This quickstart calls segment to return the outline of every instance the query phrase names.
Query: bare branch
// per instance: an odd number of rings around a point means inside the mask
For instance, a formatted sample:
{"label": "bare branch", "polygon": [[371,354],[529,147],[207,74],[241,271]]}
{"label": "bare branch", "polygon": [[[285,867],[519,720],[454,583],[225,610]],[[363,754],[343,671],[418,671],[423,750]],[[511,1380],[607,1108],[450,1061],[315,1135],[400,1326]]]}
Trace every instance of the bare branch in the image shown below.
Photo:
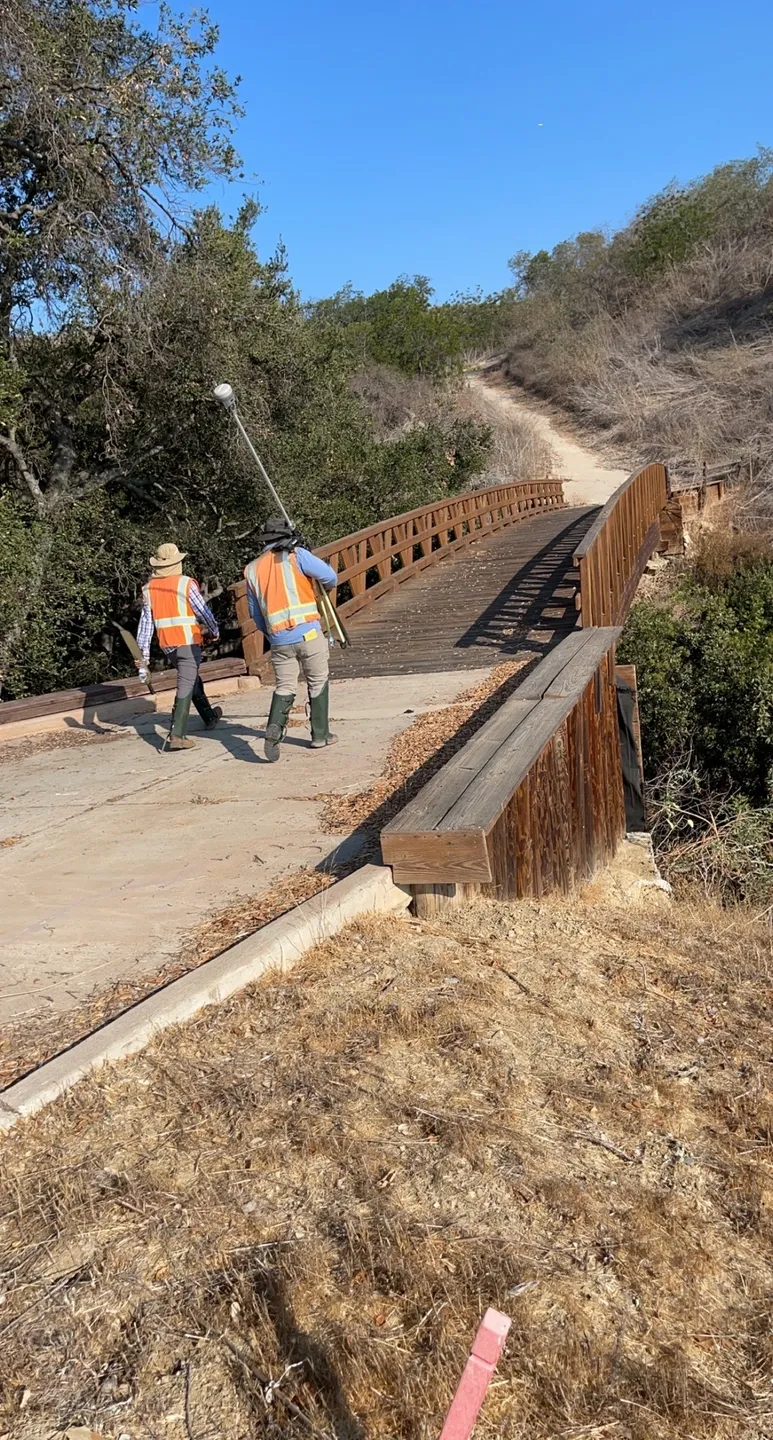
{"label": "bare branch", "polygon": [[54,496],[62,493],[67,489],[76,458],[76,450],[69,430],[60,419],[52,424],[52,429],[57,441],[55,456],[51,468],[48,490],[49,504]]}
{"label": "bare branch", "polygon": [[10,229],[15,225],[26,215],[31,215],[37,218],[50,214],[49,207],[40,207],[36,206],[31,203],[25,203],[20,205],[14,211],[0,211],[0,221],[5,227]]}
{"label": "bare branch", "polygon": [[17,441],[15,427],[6,435],[0,434],[0,445],[8,451],[15,463],[19,475],[34,501],[40,515],[46,514],[46,501],[36,476]]}
{"label": "bare branch", "polygon": [[144,199],[158,208],[169,221],[171,225],[181,232],[189,241],[193,239],[193,233],[177,219],[161,200],[154,193],[141,183],[137,183],[115,153],[114,149],[104,140],[100,137],[97,142],[113,162],[126,184],[134,191],[135,195],[141,195]]}

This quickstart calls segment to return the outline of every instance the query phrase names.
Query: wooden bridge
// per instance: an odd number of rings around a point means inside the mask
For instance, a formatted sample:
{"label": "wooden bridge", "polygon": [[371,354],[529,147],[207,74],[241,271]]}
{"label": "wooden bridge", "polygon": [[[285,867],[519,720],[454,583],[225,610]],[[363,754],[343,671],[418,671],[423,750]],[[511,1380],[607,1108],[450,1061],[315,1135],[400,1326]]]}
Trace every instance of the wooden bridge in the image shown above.
{"label": "wooden bridge", "polygon": [[[566,508],[559,480],[500,485],[438,501],[364,529],[319,549],[337,573],[336,603],[352,634],[352,649],[334,654],[333,677],[386,679],[477,668],[496,659],[524,655],[534,660],[514,694],[382,833],[382,852],[398,878],[421,894],[454,899],[475,885],[497,894],[539,894],[558,885],[566,890],[612,853],[625,828],[616,700],[614,646],[647,560],[661,542],[661,515],[673,540],[674,514],[665,467],[651,464],[626,481],[601,510]],[[130,700],[143,689],[135,679],[0,705],[0,725]],[[203,666],[205,678],[271,673],[262,636],[250,620],[243,581],[233,587],[244,655]],[[174,682],[164,671],[156,680],[157,690]]]}
{"label": "wooden bridge", "polygon": [[[601,510],[565,508],[560,482],[550,480],[494,487],[429,505],[343,538],[319,550],[339,575],[336,600],[352,631],[353,647],[335,658],[335,675],[376,677],[478,666],[483,652],[506,656],[531,652],[537,661],[515,693],[382,832],[382,850],[398,881],[411,886],[423,907],[460,898],[477,888],[499,895],[541,894],[555,886],[568,890],[613,853],[626,828],[616,691],[615,644],[647,561],[661,543],[660,518],[670,500],[665,467],[653,463],[628,479]],[[250,621],[243,586],[235,587],[247,663],[256,672],[266,668],[262,637]]]}

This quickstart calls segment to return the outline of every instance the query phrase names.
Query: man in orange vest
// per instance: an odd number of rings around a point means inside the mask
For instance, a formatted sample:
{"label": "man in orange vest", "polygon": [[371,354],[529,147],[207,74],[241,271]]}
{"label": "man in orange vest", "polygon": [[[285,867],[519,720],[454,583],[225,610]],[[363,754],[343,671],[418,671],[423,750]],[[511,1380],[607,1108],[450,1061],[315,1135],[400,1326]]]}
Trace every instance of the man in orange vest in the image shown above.
{"label": "man in orange vest", "polygon": [[318,581],[328,589],[335,587],[338,578],[332,568],[299,544],[299,536],[283,518],[269,520],[261,537],[262,553],[244,570],[251,618],[269,639],[276,682],[265,737],[264,754],[270,762],[277,761],[293,704],[300,669],[308,686],[311,726],[312,748],[319,749],[336,743],[337,737],[329,731],[329,642],[323,630],[313,582]]}
{"label": "man in orange vest", "polygon": [[159,546],[158,554],[150,557],[153,574],[143,590],[143,609],[137,633],[137,643],[145,663],[138,668],[141,680],[146,680],[152,635],[155,628],[161,648],[177,669],[177,690],[166,748],[175,751],[193,748],[196,742],[185,737],[191,703],[195,706],[207,729],[215,728],[222,715],[221,707],[212,707],[206,696],[199,672],[204,627],[215,641],[220,637],[217,621],[207,605],[195,580],[183,574],[183,561],[186,557],[173,542]]}

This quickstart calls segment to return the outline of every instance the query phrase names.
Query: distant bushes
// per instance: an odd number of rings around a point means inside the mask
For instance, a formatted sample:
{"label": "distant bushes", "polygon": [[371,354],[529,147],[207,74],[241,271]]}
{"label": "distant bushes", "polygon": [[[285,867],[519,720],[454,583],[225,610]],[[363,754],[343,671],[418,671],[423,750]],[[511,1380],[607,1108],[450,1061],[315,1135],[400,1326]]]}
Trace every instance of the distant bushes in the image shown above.
{"label": "distant bushes", "polygon": [[333,296],[310,306],[309,315],[338,327],[342,332],[349,355],[357,366],[389,366],[409,376],[419,376],[438,381],[460,372],[466,357],[473,353],[485,350],[502,340],[510,321],[510,309],[507,294],[485,298],[477,294],[456,297],[446,304],[432,305],[433,289],[426,276],[400,277],[387,288],[367,296],[348,286]]}

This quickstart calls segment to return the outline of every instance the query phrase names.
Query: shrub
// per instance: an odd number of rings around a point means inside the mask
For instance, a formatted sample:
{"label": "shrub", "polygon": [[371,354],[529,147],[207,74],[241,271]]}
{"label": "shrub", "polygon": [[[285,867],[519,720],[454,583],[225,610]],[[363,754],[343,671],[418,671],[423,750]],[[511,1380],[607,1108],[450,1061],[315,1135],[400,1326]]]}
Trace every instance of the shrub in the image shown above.
{"label": "shrub", "polygon": [[603,430],[629,468],[658,458],[678,473],[702,461],[748,460],[759,480],[758,510],[773,490],[773,347],[770,342],[773,305],[773,151],[763,150],[755,157],[725,165],[687,185],[669,187],[642,206],[632,223],[608,240],[600,233],[581,234],[537,255],[519,254],[512,261],[518,297],[511,304],[512,328],[507,344],[506,373],[575,414],[592,433]]}
{"label": "shrub", "polygon": [[631,612],[619,650],[620,658],[637,666],[643,745],[653,836],[667,874],[673,880],[697,880],[718,899],[773,904],[773,558],[756,543],[751,548],[742,536],[740,543],[710,541],[699,549],[699,564],[682,578],[664,604],[643,600]]}
{"label": "shrub", "polygon": [[689,754],[650,782],[648,793],[653,840],[660,864],[670,882],[677,887],[694,887],[697,882],[706,894],[721,904],[744,903],[773,907],[773,804],[751,805],[745,797],[724,795],[712,792]]}
{"label": "shrub", "polygon": [[633,609],[620,646],[621,657],[637,666],[643,729],[647,747],[646,769],[651,776],[664,770],[690,747],[697,765],[712,788],[739,790],[757,804],[769,798],[773,771],[773,561],[767,560],[730,575],[722,584],[717,576],[712,589],[692,575],[684,579],[664,608],[644,600]]}

